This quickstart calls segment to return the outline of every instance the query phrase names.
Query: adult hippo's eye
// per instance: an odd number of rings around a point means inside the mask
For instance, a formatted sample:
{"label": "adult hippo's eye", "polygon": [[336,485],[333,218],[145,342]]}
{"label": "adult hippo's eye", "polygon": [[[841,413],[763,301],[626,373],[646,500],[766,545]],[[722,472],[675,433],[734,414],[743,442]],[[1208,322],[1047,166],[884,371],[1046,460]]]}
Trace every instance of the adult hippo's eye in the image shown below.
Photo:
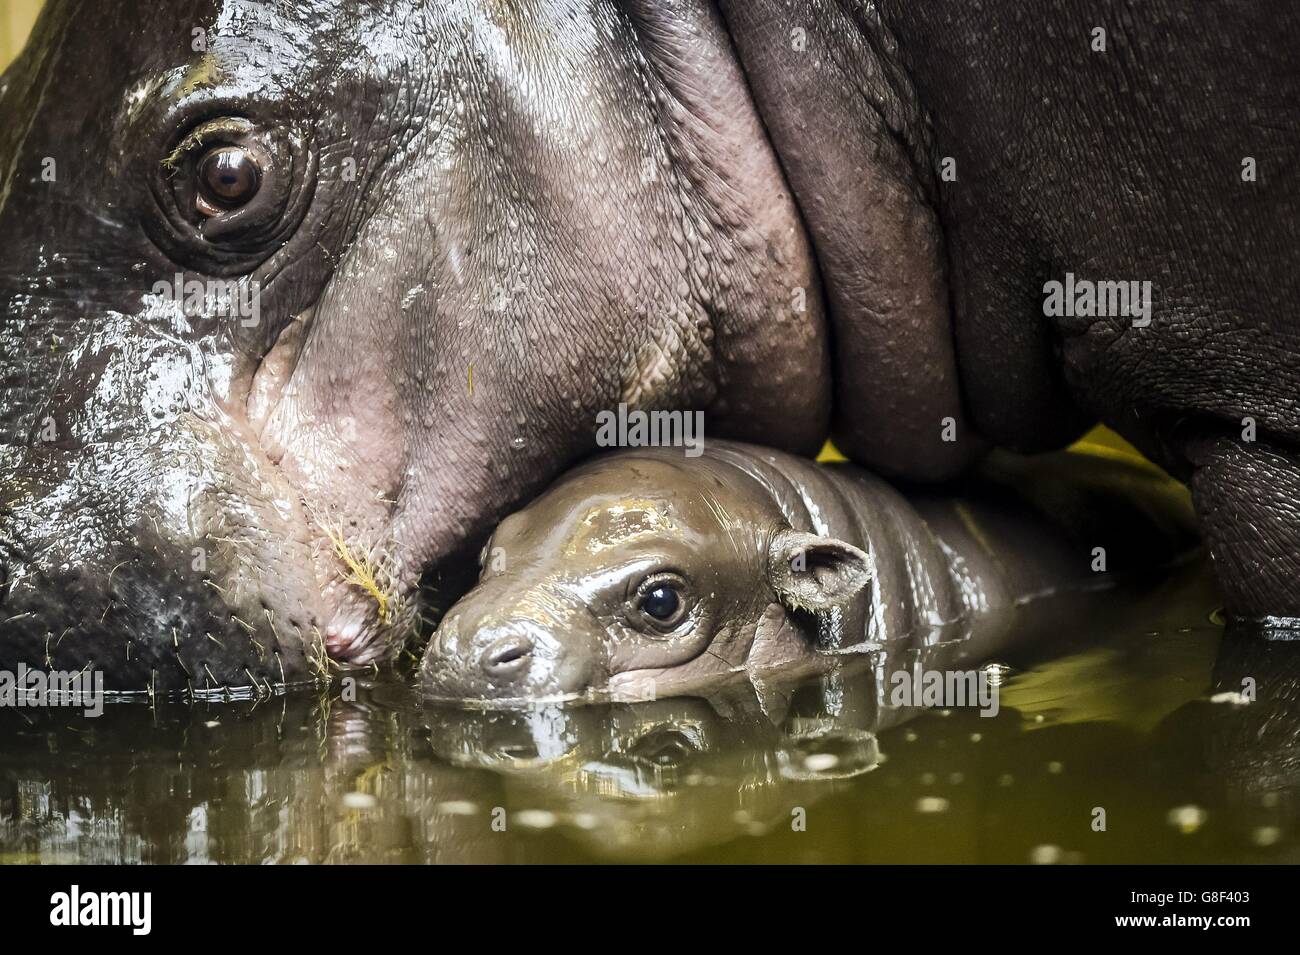
{"label": "adult hippo's eye", "polygon": [[263,125],[243,116],[221,116],[179,129],[167,140],[151,183],[160,214],[146,217],[146,226],[155,242],[180,265],[218,275],[247,273],[268,256],[285,246],[303,221],[315,193],[317,156],[307,133],[290,126]]}
{"label": "adult hippo's eye", "polygon": [[659,630],[669,630],[678,625],[687,613],[686,582],[675,574],[657,574],[645,579],[638,587],[632,602],[638,618]]}
{"label": "adult hippo's eye", "polygon": [[197,164],[198,187],[195,205],[201,214],[212,217],[247,204],[257,195],[261,185],[262,173],[257,160],[250,151],[240,146],[221,146],[208,151]]}

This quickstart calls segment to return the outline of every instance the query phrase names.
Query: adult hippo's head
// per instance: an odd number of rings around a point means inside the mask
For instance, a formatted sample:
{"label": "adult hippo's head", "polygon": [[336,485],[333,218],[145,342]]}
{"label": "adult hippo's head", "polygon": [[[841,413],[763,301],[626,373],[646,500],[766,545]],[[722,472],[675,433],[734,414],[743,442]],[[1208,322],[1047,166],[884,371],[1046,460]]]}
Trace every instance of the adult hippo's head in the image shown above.
{"label": "adult hippo's head", "polygon": [[363,663],[395,648],[419,614],[413,596],[422,574],[486,531],[503,511],[594,446],[596,413],[616,406],[709,408],[710,425],[808,451],[825,432],[827,355],[810,252],[773,155],[747,147],[763,134],[719,18],[705,7],[660,31],[651,5],[546,3],[194,0],[50,1],[25,52],[0,83],[0,663],[75,669],[92,663],[115,689],[241,688],[302,680],[329,654]]}

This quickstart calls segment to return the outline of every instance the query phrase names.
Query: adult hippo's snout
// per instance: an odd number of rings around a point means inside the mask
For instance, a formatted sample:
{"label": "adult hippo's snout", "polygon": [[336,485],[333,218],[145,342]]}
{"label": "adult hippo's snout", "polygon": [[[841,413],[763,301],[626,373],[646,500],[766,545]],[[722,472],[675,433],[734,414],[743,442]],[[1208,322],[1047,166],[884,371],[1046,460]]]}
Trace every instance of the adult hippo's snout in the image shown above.
{"label": "adult hippo's snout", "polygon": [[0,561],[3,565],[0,641],[5,659],[56,671],[102,671],[106,690],[191,693],[268,692],[274,686],[311,681],[322,669],[324,660],[310,550],[282,480],[265,465],[259,467],[239,442],[196,420],[178,420],[141,436],[121,436],[111,460],[97,447],[32,449],[15,478],[6,482],[0,520]]}

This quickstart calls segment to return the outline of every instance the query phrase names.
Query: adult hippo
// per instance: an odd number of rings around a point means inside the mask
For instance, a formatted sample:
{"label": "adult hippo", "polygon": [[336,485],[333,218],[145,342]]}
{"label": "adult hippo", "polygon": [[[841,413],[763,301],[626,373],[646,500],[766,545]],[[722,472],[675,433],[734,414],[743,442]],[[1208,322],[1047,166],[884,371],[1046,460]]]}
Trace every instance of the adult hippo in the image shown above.
{"label": "adult hippo", "polygon": [[[325,655],[369,662],[398,647],[418,619],[417,581],[481,539],[496,519],[595,447],[595,415],[616,407],[706,410],[709,433],[810,453],[831,429],[848,454],[890,476],[940,480],[964,470],[989,442],[1029,451],[1062,445],[1100,417],[1191,484],[1233,614],[1300,618],[1296,271],[1300,11],[1253,4],[1055,0],[1028,12],[956,1],[721,0],[300,0],[50,0],[26,50],[0,82],[0,667],[101,668],[111,689],[247,689],[308,679]],[[1048,280],[1149,288],[1132,301],[1043,303]]]}
{"label": "adult hippo", "polygon": [[[481,581],[447,612],[426,651],[421,670],[422,687],[430,698],[511,701],[599,696],[640,699],[706,689],[740,674],[766,675],[819,664],[841,653],[946,646],[968,660],[995,652],[1017,633],[1016,608],[1044,595],[1114,582],[1104,572],[1159,567],[1194,541],[1167,480],[1142,469],[1067,454],[1017,475],[1004,474],[950,497],[918,492],[907,497],[853,465],[829,466],[752,445],[715,441],[694,461],[671,449],[630,450],[599,457],[566,475],[530,505],[502,521],[485,547]],[[1036,505],[1023,496],[1038,482],[1055,486],[1055,496]]]}

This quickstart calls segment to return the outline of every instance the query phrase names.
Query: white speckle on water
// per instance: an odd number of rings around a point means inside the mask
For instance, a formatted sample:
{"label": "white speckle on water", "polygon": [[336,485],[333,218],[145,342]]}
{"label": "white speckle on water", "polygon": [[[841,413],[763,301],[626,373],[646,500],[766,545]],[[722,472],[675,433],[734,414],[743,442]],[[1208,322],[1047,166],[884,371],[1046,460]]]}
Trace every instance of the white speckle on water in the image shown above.
{"label": "white speckle on water", "polygon": [[462,800],[451,800],[438,803],[435,807],[435,811],[441,814],[448,815],[458,815],[463,816],[474,815],[478,810],[477,805],[470,801]]}
{"label": "white speckle on water", "polygon": [[915,742],[919,738],[916,732],[911,730],[907,730],[904,734],[905,741],[910,742]]}
{"label": "white speckle on water", "polygon": [[840,760],[838,756],[828,753],[818,753],[807,756],[804,760],[804,765],[807,770],[815,773],[829,771],[839,765]]}
{"label": "white speckle on water", "polygon": [[1255,845],[1263,847],[1274,845],[1280,841],[1282,833],[1278,827],[1274,826],[1261,826],[1254,829],[1251,835],[1251,840]]}
{"label": "white speckle on water", "polygon": [[1005,664],[994,662],[990,662],[982,668],[988,683],[991,686],[1000,686],[1011,672],[1011,668]]}
{"label": "white speckle on water", "polygon": [[342,801],[345,808],[359,810],[369,810],[375,808],[378,803],[376,797],[368,793],[360,792],[349,792],[344,795]]}
{"label": "white speckle on water", "polygon": [[950,784],[956,785],[961,784],[964,780],[964,775],[960,772],[952,772],[948,778]]}
{"label": "white speckle on water", "polygon": [[972,733],[970,736],[970,742],[976,743],[981,742],[983,737],[981,733]]}
{"label": "white speckle on water", "polygon": [[592,813],[583,812],[572,815],[570,819],[571,824],[577,828],[585,830],[595,830],[599,825],[599,817]]}
{"label": "white speckle on water", "polygon": [[1060,774],[1063,770],[1063,764],[1058,761],[1052,761],[1047,764],[1047,771],[1052,774]]}
{"label": "white speckle on water", "polygon": [[937,779],[936,773],[931,772],[925,772],[920,777],[921,784],[927,786],[934,785]]}
{"label": "white speckle on water", "polygon": [[545,829],[554,827],[558,820],[555,813],[545,810],[534,810],[530,809],[520,811],[514,814],[513,819],[518,825],[528,828],[539,829]]}
{"label": "white speckle on water", "polygon": [[204,722],[205,727],[210,729],[218,727],[220,724],[220,722],[215,720]]}
{"label": "white speckle on water", "polygon": [[1029,854],[1030,862],[1037,865],[1047,865],[1059,863],[1063,856],[1063,851],[1059,846],[1047,844],[1034,847]]}
{"label": "white speckle on water", "polygon": [[998,780],[998,785],[1004,787],[1008,787],[1014,784],[1014,777],[1008,773],[1003,773]]}
{"label": "white speckle on water", "polygon": [[1167,815],[1167,822],[1185,834],[1190,834],[1199,830],[1203,825],[1208,815],[1205,810],[1198,806],[1189,804],[1171,809]]}
{"label": "white speckle on water", "polygon": [[915,807],[917,812],[930,814],[946,812],[950,805],[948,800],[941,797],[927,796],[917,800]]}
{"label": "white speckle on water", "polygon": [[1248,698],[1243,695],[1240,691],[1228,691],[1212,695],[1209,699],[1210,703],[1223,704],[1228,704],[1236,706],[1245,705],[1251,702]]}

